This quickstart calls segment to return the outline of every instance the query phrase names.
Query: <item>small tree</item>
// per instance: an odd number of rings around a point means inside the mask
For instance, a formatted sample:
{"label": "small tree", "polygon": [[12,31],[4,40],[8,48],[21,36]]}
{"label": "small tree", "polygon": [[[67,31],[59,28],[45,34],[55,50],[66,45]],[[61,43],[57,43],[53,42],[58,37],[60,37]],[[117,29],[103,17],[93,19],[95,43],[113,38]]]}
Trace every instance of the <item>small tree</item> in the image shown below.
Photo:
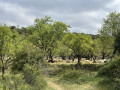
{"label": "small tree", "polygon": [[100,36],[99,40],[99,44],[101,49],[102,60],[103,58],[104,60],[107,55],[109,59],[112,55],[112,53],[114,49],[113,44],[114,46],[114,38],[111,36]]}
{"label": "small tree", "polygon": [[73,50],[73,51],[75,55],[76,57],[77,55],[78,61],[78,65],[80,62],[81,58],[87,54],[88,54],[89,50],[92,49],[92,44],[93,42],[91,36],[84,34],[78,34],[76,35],[72,33],[67,34],[64,38],[63,43],[68,47]]}

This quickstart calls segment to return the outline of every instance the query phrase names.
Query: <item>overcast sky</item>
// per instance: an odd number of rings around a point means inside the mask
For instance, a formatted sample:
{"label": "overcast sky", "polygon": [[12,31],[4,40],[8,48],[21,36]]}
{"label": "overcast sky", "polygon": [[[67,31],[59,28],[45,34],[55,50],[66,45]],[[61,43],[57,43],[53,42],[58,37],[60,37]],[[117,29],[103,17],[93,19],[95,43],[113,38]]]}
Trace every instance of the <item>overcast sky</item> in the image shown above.
{"label": "overcast sky", "polygon": [[120,0],[0,0],[0,24],[15,25],[24,26],[24,27],[35,24],[34,23],[34,19],[36,18],[40,18],[46,16],[51,16],[54,21],[61,21],[72,27],[70,30],[72,32],[76,32],[85,33],[94,34],[98,33],[98,31],[103,23],[103,18],[107,18],[106,17],[109,13],[115,11],[120,12]]}

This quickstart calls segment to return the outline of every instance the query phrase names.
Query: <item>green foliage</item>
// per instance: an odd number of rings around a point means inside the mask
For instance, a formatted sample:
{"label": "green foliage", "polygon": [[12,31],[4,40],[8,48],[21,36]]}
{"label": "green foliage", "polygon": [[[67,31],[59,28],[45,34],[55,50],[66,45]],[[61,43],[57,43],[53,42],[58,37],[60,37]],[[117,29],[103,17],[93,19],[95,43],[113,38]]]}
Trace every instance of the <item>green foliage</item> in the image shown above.
{"label": "green foliage", "polygon": [[100,31],[99,31],[101,35],[107,36],[105,35],[109,36],[108,35],[112,36],[116,36],[120,31],[119,32],[120,28],[120,13],[115,12],[111,12],[111,14],[110,12],[106,19],[104,19],[104,23]]}
{"label": "green foliage", "polygon": [[23,90],[21,89],[26,90],[30,89],[29,90],[31,89],[30,84],[29,86],[26,82],[25,84],[25,80],[23,79],[23,75],[22,74],[18,74],[14,75],[10,73],[7,73],[6,75],[6,79],[4,80],[1,79],[0,82],[0,89],[3,90]]}
{"label": "green foliage", "polygon": [[31,43],[29,42],[24,42],[23,44],[24,48],[23,46],[22,50],[17,53],[16,54],[14,59],[13,60],[12,65],[12,69],[11,67],[12,71],[16,72],[14,71],[22,71],[24,67],[24,64],[28,63],[28,64],[32,65],[36,65],[38,69],[40,67],[40,63],[41,64],[45,63],[43,54],[42,53],[40,49]]}
{"label": "green foliage", "polygon": [[72,54],[74,52],[72,50],[63,44],[61,43],[59,43],[58,47],[57,50],[58,48],[57,52],[58,56],[62,57],[63,61],[64,60]]}
{"label": "green foliage", "polygon": [[[107,78],[108,81],[112,83],[114,88],[118,90],[120,89],[119,85],[120,87],[120,75],[119,77],[120,73],[120,58],[117,58],[115,59],[114,60],[110,62],[105,66],[99,70],[98,75],[99,76]],[[105,82],[105,81],[104,80],[104,82]]]}
{"label": "green foliage", "polygon": [[16,30],[12,30],[13,37],[12,35],[13,39],[14,49],[15,51],[14,52],[15,54],[22,50],[22,49],[24,46],[23,45],[25,41],[25,39],[23,35],[19,35],[19,34]]}
{"label": "green foliage", "polygon": [[92,47],[91,47],[93,42],[90,36],[89,35],[81,34],[76,35],[71,33],[72,34],[67,34],[65,38],[64,39],[63,43],[67,46],[73,50],[76,55],[81,54],[83,55],[88,53],[89,49],[92,49]]}
{"label": "green foliage", "polygon": [[[111,57],[114,50],[114,38],[111,36],[100,36],[98,39],[99,50],[102,56],[104,55],[104,57],[107,56],[108,56],[109,59]],[[103,58],[103,59],[104,59],[105,58]]]}
{"label": "green foliage", "polygon": [[[120,31],[120,13],[114,12],[113,12],[109,14],[105,20],[104,18],[104,23],[101,29],[100,31],[99,29],[100,34],[103,36],[113,36],[115,38],[114,49],[112,57],[114,57],[117,51],[119,52],[119,36],[118,38]],[[108,45],[109,47],[109,44]]]}
{"label": "green foliage", "polygon": [[15,49],[14,42],[13,41],[16,37],[14,32],[12,33],[9,27],[5,25],[4,26],[0,26],[0,59],[1,63],[2,75],[3,80],[4,78],[5,69],[8,68],[9,65],[8,64],[12,59],[15,53]]}
{"label": "green foliage", "polygon": [[101,51],[100,43],[99,39],[95,39],[93,43],[93,55],[95,56],[99,56]]}
{"label": "green foliage", "polygon": [[[91,50],[92,50],[93,41],[92,40],[91,36],[84,34],[78,34],[76,35],[72,33],[70,33],[66,35],[63,40],[63,44],[65,44],[68,48],[72,49],[75,55],[79,58],[81,58],[90,53],[88,52]],[[79,63],[79,60],[78,61]]]}
{"label": "green foliage", "polygon": [[47,85],[43,75],[42,74],[41,70],[37,70],[37,67],[34,65],[35,66],[31,66],[27,64],[25,64],[25,65],[22,72],[20,74],[20,72],[16,74],[14,74],[7,72],[8,73],[4,76],[6,77],[4,80],[0,78],[0,89],[3,90],[23,90],[21,89],[26,90],[43,90],[46,88],[46,84]]}
{"label": "green foliage", "polygon": [[[29,29],[31,30],[29,31],[33,33],[29,36],[29,40],[35,45],[41,49],[45,52],[45,55],[47,55],[52,58],[54,50],[58,45],[58,42],[61,41],[61,40],[64,35],[64,33],[68,31],[68,26],[65,24],[61,22],[53,22],[50,17],[44,17],[46,18],[37,19],[39,18],[35,19],[35,23],[34,26],[33,26]],[[33,29],[35,31],[30,31]]]}
{"label": "green foliage", "polygon": [[[5,24],[4,26],[0,26],[0,55],[9,56],[12,54],[14,54],[14,46],[12,42],[13,41],[12,38],[12,33],[9,28],[9,26],[8,28]],[[1,58],[2,58],[2,57],[1,56]]]}
{"label": "green foliage", "polygon": [[23,77],[26,83],[30,85],[31,86],[33,90],[43,90],[47,84],[46,85],[46,81],[45,81],[41,72],[39,68],[39,71],[35,65],[33,66],[29,66],[31,65],[26,64],[23,71],[22,72],[24,77]]}
{"label": "green foliage", "polygon": [[24,80],[24,83],[28,85],[29,85],[30,89],[25,89],[28,90],[43,90],[45,88],[46,84],[46,83],[42,74],[42,64],[44,64],[45,66],[44,57],[42,51],[37,47],[30,42],[26,40],[25,40],[21,42],[22,44],[22,49],[19,50],[19,52],[16,52],[15,56],[12,63],[12,68],[11,66],[12,73],[14,73],[16,75],[20,73],[21,73],[22,77],[23,75],[22,80]]}
{"label": "green foliage", "polygon": [[115,49],[117,49],[117,50],[120,55],[120,34],[119,32],[116,36],[115,40],[115,44],[114,45]]}
{"label": "green foliage", "polygon": [[120,67],[120,58],[118,58],[110,62],[102,68],[100,70],[98,74],[98,75],[103,76],[114,78],[120,78],[119,76],[120,72],[119,73]]}
{"label": "green foliage", "polygon": [[35,25],[33,27],[33,31],[34,29],[33,35],[31,37],[32,42],[37,46],[42,49],[44,50],[48,49],[47,50],[51,49],[51,48],[56,46],[56,42],[59,40],[61,40],[62,36],[63,38],[64,33],[68,31],[67,27],[68,27],[67,25],[61,22],[54,22],[52,25],[52,21],[50,17],[44,17],[46,18],[37,19],[39,18],[35,19]]}

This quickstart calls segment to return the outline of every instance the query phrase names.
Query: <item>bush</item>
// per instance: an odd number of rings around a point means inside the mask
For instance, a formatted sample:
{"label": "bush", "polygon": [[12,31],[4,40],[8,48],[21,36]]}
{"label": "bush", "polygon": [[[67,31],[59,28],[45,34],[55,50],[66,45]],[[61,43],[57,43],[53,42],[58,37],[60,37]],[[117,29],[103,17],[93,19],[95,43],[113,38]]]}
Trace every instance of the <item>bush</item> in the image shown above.
{"label": "bush", "polygon": [[0,90],[45,90],[45,89],[47,85],[46,81],[45,80],[43,74],[42,76],[42,71],[38,69],[37,71],[37,66],[33,65],[33,66],[28,65],[30,64],[25,64],[25,65],[22,71],[17,74],[14,74],[7,72],[5,76],[5,79],[0,78]]}
{"label": "bush", "polygon": [[114,59],[114,60],[110,62],[102,68],[99,70],[98,75],[98,76],[102,76],[109,77],[115,79],[116,78],[120,78],[120,58],[118,58]]}
{"label": "bush", "polygon": [[26,63],[32,65],[34,64],[35,65],[39,68],[41,65],[45,63],[43,54],[41,50],[37,47],[31,44],[27,44],[26,46],[26,43],[22,50],[15,54],[15,58],[13,59],[12,66],[11,68],[13,72],[19,72],[23,70],[24,66]]}
{"label": "bush", "polygon": [[23,71],[22,70],[23,74],[24,77],[23,77],[26,83],[30,85],[33,89],[34,90],[41,90],[45,88],[47,84],[46,85],[46,81],[45,81],[43,76],[40,70],[37,70],[36,66],[31,66],[27,64],[26,64]]}
{"label": "bush", "polygon": [[0,82],[0,90],[23,90],[21,89],[26,90],[31,90],[31,86],[29,84],[25,83],[25,79],[24,81],[23,76],[22,74],[14,74],[16,75],[8,73],[6,76],[5,80],[1,79]]}
{"label": "bush", "polygon": [[[106,79],[107,82],[109,82],[110,85],[111,82],[111,84],[116,90],[120,90],[120,57],[116,58],[112,61],[110,62],[102,68],[100,69],[97,76],[105,78],[104,79],[104,83]],[[109,84],[107,83],[105,83],[107,84]]]}
{"label": "bush", "polygon": [[[22,84],[26,84],[30,86],[30,89],[26,89],[29,90],[42,90],[44,89],[46,85],[46,81],[45,81],[43,76],[42,73],[43,65],[47,64],[44,61],[44,57],[42,52],[39,48],[35,46],[30,43],[25,43],[25,44],[22,50],[21,50],[15,54],[15,58],[13,60],[11,68],[12,72],[12,74],[13,72],[15,76],[14,77],[18,74],[22,73],[21,81],[22,80],[25,82]],[[13,87],[10,88],[13,89]],[[17,81],[12,81],[15,82]]]}

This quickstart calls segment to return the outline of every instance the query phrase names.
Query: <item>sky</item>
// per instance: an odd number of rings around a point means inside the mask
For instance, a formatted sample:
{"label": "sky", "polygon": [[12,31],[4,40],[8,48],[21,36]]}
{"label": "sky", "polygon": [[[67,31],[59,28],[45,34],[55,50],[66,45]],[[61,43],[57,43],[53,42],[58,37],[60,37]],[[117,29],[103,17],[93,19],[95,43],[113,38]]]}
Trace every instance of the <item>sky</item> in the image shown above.
{"label": "sky", "polygon": [[111,12],[117,11],[115,12],[120,12],[120,0],[0,0],[0,24],[15,25],[15,26],[19,25],[21,27],[26,27],[30,25],[34,25],[34,19],[37,18],[42,18],[45,16],[49,16],[55,21],[60,21],[66,23],[66,24],[71,26],[71,28],[69,30],[72,32],[84,33],[91,34],[97,34],[103,23],[103,19],[105,19],[107,15]]}

